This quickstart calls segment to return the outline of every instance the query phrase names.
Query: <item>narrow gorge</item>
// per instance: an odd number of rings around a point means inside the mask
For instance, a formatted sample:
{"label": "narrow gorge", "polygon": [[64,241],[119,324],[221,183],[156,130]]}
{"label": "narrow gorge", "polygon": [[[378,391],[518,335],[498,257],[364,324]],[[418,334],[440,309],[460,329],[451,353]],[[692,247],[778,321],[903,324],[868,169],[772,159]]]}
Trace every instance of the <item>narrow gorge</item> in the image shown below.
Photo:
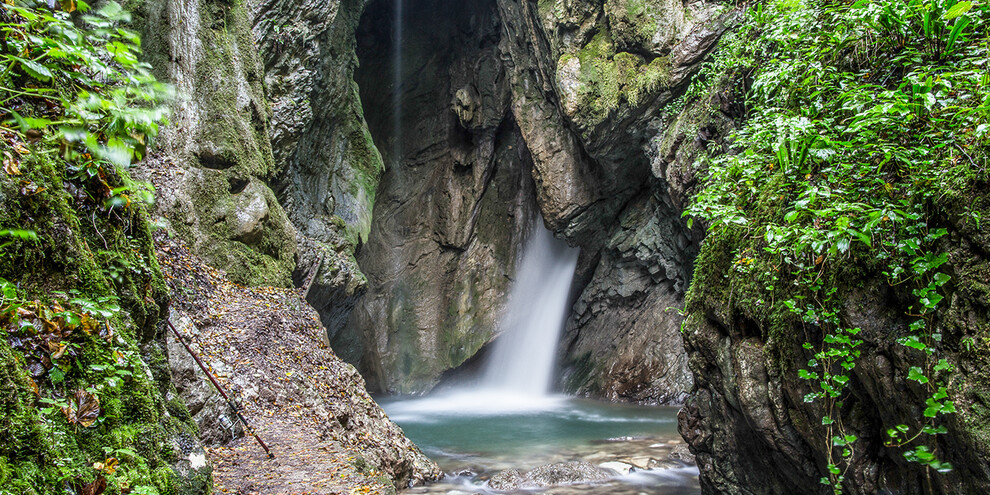
{"label": "narrow gorge", "polygon": [[[570,493],[749,494],[829,493],[910,495],[990,492],[990,291],[988,50],[989,6],[963,0],[729,3],[713,0],[144,0],[3,2],[0,205],[1,369],[7,383],[0,394],[0,493],[425,493],[546,491]],[[268,461],[179,341],[190,344],[281,457]]]}

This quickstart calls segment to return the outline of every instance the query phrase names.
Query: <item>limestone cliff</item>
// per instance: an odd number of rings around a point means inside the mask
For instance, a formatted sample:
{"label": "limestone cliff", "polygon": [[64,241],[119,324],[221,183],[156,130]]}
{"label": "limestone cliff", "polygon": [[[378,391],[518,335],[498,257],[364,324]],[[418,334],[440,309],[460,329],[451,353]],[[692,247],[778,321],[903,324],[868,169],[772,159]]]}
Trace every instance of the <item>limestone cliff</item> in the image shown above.
{"label": "limestone cliff", "polygon": [[[499,55],[500,21],[494,3],[480,0],[467,2],[438,1],[409,3],[402,19],[405,28],[399,55],[389,41],[395,26],[390,2],[371,3],[358,32],[358,53],[363,63],[357,74],[371,130],[389,163],[378,192],[371,235],[357,258],[369,279],[369,290],[343,331],[331,337],[335,349],[360,367],[371,387],[394,392],[425,392],[433,386],[441,373],[471,357],[492,337],[522,239],[532,220],[531,158],[507,106],[510,92]],[[398,80],[388,76],[400,71]]]}
{"label": "limestone cliff", "polygon": [[271,110],[263,88],[264,73],[254,43],[245,5],[242,1],[177,0],[166,2],[132,2],[132,7],[144,32],[144,54],[161,79],[174,83],[178,92],[169,127],[165,126],[153,159],[142,169],[141,178],[148,178],[156,170],[172,170],[171,163],[178,164],[182,170],[158,178],[158,210],[164,214],[170,228],[189,241],[195,250],[243,284],[290,285],[290,273],[295,268],[296,233],[270,186],[277,173],[269,137]]}
{"label": "limestone cliff", "polygon": [[677,401],[691,385],[679,337],[680,315],[665,309],[679,306],[687,285],[696,240],[679,219],[679,197],[671,200],[663,173],[651,174],[652,163],[677,154],[688,128],[664,128],[678,113],[659,118],[659,109],[674,101],[725,28],[723,11],[704,2],[685,7],[648,2],[631,9],[622,2],[407,2],[404,6],[401,52],[395,53],[396,3],[382,0],[369,4],[357,33],[360,68],[356,74],[372,135],[389,164],[378,193],[370,237],[358,258],[369,279],[369,293],[334,340],[342,355],[358,365],[373,387],[394,392],[429,391],[444,370],[457,367],[497,334],[501,302],[497,296],[507,288],[528,217],[538,211],[552,231],[583,249],[579,295],[561,351],[566,361],[568,389],[591,395],[655,402]]}

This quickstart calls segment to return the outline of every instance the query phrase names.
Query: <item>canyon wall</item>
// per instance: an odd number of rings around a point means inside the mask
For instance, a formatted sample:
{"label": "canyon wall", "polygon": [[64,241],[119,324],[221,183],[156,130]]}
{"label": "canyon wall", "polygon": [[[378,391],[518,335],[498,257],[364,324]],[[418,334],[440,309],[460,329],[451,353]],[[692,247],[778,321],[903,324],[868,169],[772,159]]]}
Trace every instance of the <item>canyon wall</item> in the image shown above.
{"label": "canyon wall", "polygon": [[561,351],[568,390],[588,395],[652,402],[677,402],[691,385],[679,336],[680,316],[670,308],[681,307],[698,238],[685,227],[658,162],[676,156],[684,143],[695,147],[698,127],[684,124],[668,133],[664,123],[680,115],[673,105],[725,28],[730,11],[703,2],[686,7],[655,2],[628,6],[621,2],[404,2],[402,52],[394,53],[396,4],[382,0],[369,4],[357,34],[361,67],[356,74],[371,131],[388,163],[375,206],[370,239],[358,257],[371,287],[345,328],[334,336],[337,350],[360,367],[372,387],[388,392],[419,393],[432,389],[442,373],[463,363],[497,335],[503,300],[529,219],[537,214],[556,235],[583,249],[575,303]]}
{"label": "canyon wall", "polygon": [[[792,372],[802,326],[768,315],[730,265],[736,245],[703,242],[704,226],[689,227],[681,216],[704,174],[698,156],[731,152],[727,137],[745,118],[746,78],[706,66],[726,33],[745,20],[738,10],[714,3],[652,0],[405,0],[400,7],[392,0],[291,3],[287,1],[148,3],[139,10],[155,30],[145,47],[151,61],[192,98],[180,101],[175,130],[165,132],[162,158],[183,163],[184,173],[155,179],[166,185],[160,210],[196,251],[243,283],[305,284],[309,302],[319,310],[335,351],[359,368],[374,392],[425,393],[477,356],[499,335],[500,316],[526,234],[539,222],[582,252],[560,349],[560,388],[580,395],[655,404],[685,404],[680,429],[698,457],[703,487],[721,493],[817,493],[826,448],[818,444],[822,411],[803,402],[804,384]],[[960,281],[942,321],[961,413],[947,422],[950,433],[939,447],[961,468],[944,477],[931,477],[885,448],[882,427],[917,415],[923,392],[891,379],[911,367],[902,350],[884,342],[905,317],[888,309],[889,303],[902,297],[868,267],[849,273],[847,318],[865,331],[866,349],[847,408],[861,443],[850,474],[861,494],[894,487],[905,493],[985,490],[987,474],[985,354],[977,339],[987,322],[986,232],[949,214],[945,250]],[[981,195],[957,197],[949,211],[987,207]]]}

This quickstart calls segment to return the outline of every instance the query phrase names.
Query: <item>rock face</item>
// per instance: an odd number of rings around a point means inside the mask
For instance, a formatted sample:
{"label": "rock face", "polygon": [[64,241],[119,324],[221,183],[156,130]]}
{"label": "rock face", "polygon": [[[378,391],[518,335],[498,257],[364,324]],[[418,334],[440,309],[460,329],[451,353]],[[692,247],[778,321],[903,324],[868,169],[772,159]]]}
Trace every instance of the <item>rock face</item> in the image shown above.
{"label": "rock face", "polygon": [[[967,206],[985,212],[990,205],[985,195],[975,194],[944,205],[950,214],[946,225],[950,233],[941,248],[948,254],[955,285],[937,321],[943,338],[939,349],[955,370],[945,381],[957,411],[939,422],[948,432],[926,443],[942,459],[956,466],[950,473],[938,474],[904,459],[903,453],[913,447],[887,447],[886,428],[898,424],[915,425],[932,391],[906,379],[910,368],[922,362],[921,353],[897,343],[895,338],[912,320],[901,311],[907,299],[899,287],[890,287],[879,270],[853,266],[844,276],[863,281],[845,295],[844,324],[863,329],[859,335],[864,341],[841,412],[846,433],[858,436],[843,493],[865,494],[886,493],[913,494],[985,493],[990,487],[988,419],[986,371],[990,362],[985,351],[966,344],[986,334],[986,322],[990,316],[990,289],[986,284],[990,266],[987,256],[990,240],[987,232],[951,213]],[[826,493],[816,480],[825,475],[827,434],[821,418],[829,414],[820,402],[804,403],[803,396],[810,392],[807,381],[799,378],[796,370],[811,357],[801,346],[806,336],[799,321],[787,322],[784,331],[769,331],[774,324],[751,298],[730,289],[740,278],[731,274],[731,245],[705,245],[697,267],[706,273],[696,281],[690,299],[691,316],[686,324],[685,341],[697,383],[679,417],[680,431],[697,457],[703,489],[714,493],[745,494],[760,486],[760,494]]]}
{"label": "rock face", "polygon": [[293,277],[297,286],[309,279],[308,301],[320,311],[324,325],[333,333],[339,330],[365,288],[366,281],[354,259],[354,248],[368,241],[372,211],[383,163],[369,133],[353,73],[357,65],[355,31],[365,2],[361,0],[328,1],[248,0],[248,6],[264,72],[265,87],[273,110],[270,131],[272,149],[278,174],[272,185],[297,232],[299,257]]}
{"label": "rock face", "polygon": [[[676,402],[690,384],[677,334],[681,316],[665,309],[680,306],[698,239],[679,220],[682,191],[662,166],[687,143],[697,145],[691,125],[671,127],[679,110],[669,108],[724,30],[726,16],[709,3],[610,0],[603,2],[478,0],[405,2],[399,23],[394,0],[322,2],[177,0],[138,3],[149,60],[182,94],[175,107],[175,125],[164,130],[161,151],[145,174],[160,188],[159,211],[196,252],[244,284],[307,285],[307,300],[317,308],[339,354],[359,367],[374,390],[419,393],[430,389],[444,371],[458,367],[498,334],[499,314],[525,234],[540,215],[552,231],[583,249],[576,304],[561,351],[569,389],[583,394],[657,402]],[[179,163],[182,173],[154,174],[154,164]]]}
{"label": "rock face", "polygon": [[[206,445],[220,445],[244,434],[243,427],[220,394],[213,386],[205,374],[182,344],[170,332],[167,336],[168,358],[172,380],[179,395],[197,424],[202,442]],[[195,338],[200,334],[191,319],[173,310],[170,313],[170,320],[180,333]],[[201,353],[201,349],[193,343],[193,351]]]}
{"label": "rock face", "polygon": [[159,208],[175,231],[209,262],[226,270],[234,280],[245,284],[282,285],[309,283],[308,301],[320,310],[327,328],[338,330],[367,284],[353,257],[354,247],[367,240],[375,194],[383,164],[365,123],[353,72],[356,65],[354,33],[364,2],[329,2],[243,1],[178,0],[139,3],[135,6],[146,35],[145,52],[162,79],[173,82],[181,94],[173,109],[173,125],[166,127],[150,168],[167,168],[164,162],[178,163],[184,171],[153,178],[159,189]]}
{"label": "rock face", "polygon": [[688,7],[651,1],[631,11],[621,2],[442,1],[406,3],[402,21],[402,51],[394,52],[396,4],[387,0],[369,3],[357,33],[360,68],[356,73],[369,127],[388,164],[377,195],[371,233],[358,258],[369,279],[369,290],[344,330],[332,336],[335,349],[360,368],[374,388],[394,392],[429,391],[443,371],[458,366],[496,335],[502,300],[534,200],[548,228],[583,249],[579,293],[561,352],[567,367],[567,388],[584,394],[656,402],[677,402],[691,385],[679,336],[680,316],[664,309],[681,305],[698,239],[679,220],[683,189],[673,198],[661,162],[674,160],[683,143],[701,147],[689,125],[667,128],[679,114],[675,109],[659,116],[683,89],[730,20],[703,2]]}
{"label": "rock face", "polygon": [[295,230],[269,185],[277,172],[269,138],[271,110],[263,88],[263,71],[254,43],[246,8],[242,1],[178,0],[163,2],[134,2],[133,8],[144,33],[144,51],[160,79],[174,84],[178,92],[169,126],[163,127],[158,148],[149,163],[138,172],[147,180],[156,169],[172,169],[166,163],[178,164],[182,172],[156,176],[159,209],[170,226],[215,266],[222,266],[236,281],[247,284],[289,285],[296,254]]}
{"label": "rock face", "polygon": [[[378,191],[371,234],[357,257],[369,280],[369,290],[343,331],[331,334],[331,344],[343,358],[357,364],[373,389],[407,393],[429,391],[444,370],[457,366],[477,352],[494,334],[498,315],[522,240],[533,220],[531,159],[508,109],[509,92],[498,50],[500,20],[494,4],[488,0],[409,2],[403,16],[402,52],[395,55],[392,40],[394,30],[393,3],[381,0],[370,5],[358,31],[358,54],[363,64],[356,74],[371,131],[389,163]],[[393,76],[400,70],[398,86]]]}

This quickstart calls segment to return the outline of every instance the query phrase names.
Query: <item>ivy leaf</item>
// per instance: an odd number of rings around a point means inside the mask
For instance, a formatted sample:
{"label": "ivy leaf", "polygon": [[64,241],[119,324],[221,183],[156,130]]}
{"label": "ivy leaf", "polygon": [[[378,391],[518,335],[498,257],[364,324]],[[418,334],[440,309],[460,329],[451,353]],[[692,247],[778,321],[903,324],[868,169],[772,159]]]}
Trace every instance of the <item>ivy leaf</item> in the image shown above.
{"label": "ivy leaf", "polygon": [[898,343],[905,346],[921,350],[925,350],[927,347],[924,343],[920,341],[919,337],[913,335],[909,335],[911,336],[904,337],[897,340]]}
{"label": "ivy leaf", "polygon": [[929,383],[929,378],[924,374],[923,370],[919,367],[911,367],[909,371],[908,379],[923,384]]}
{"label": "ivy leaf", "polygon": [[955,368],[944,358],[939,360],[939,362],[935,365],[933,369],[935,372],[939,372],[945,370],[951,371]]}

